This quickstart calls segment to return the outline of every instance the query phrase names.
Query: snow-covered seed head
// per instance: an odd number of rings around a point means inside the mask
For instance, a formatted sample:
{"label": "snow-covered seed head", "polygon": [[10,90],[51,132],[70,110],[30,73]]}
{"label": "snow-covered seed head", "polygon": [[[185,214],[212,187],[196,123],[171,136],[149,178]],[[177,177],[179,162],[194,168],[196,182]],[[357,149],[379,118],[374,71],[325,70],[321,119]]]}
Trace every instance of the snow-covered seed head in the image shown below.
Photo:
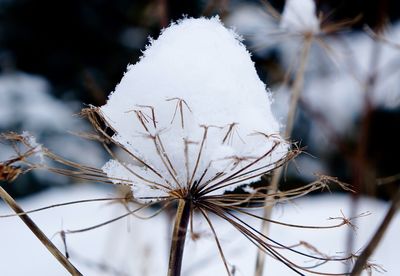
{"label": "snow-covered seed head", "polygon": [[285,29],[290,32],[299,33],[304,33],[317,34],[320,30],[320,23],[317,17],[316,12],[315,0],[287,0],[283,11],[280,24],[281,28]]}
{"label": "snow-covered seed head", "polygon": [[255,180],[284,161],[287,155],[289,147],[279,135],[279,125],[271,113],[271,100],[264,83],[259,79],[249,53],[245,48],[237,34],[223,26],[218,17],[210,18],[184,19],[171,25],[163,31],[157,40],[152,40],[138,63],[128,66],[128,70],[104,106],[96,109],[97,113],[114,132],[112,139],[130,153],[134,160],[127,163],[113,158],[103,166],[103,171],[117,183],[125,182],[131,184],[135,199],[146,201],[169,196],[184,197],[194,190],[198,193],[221,194],[251,180]]}

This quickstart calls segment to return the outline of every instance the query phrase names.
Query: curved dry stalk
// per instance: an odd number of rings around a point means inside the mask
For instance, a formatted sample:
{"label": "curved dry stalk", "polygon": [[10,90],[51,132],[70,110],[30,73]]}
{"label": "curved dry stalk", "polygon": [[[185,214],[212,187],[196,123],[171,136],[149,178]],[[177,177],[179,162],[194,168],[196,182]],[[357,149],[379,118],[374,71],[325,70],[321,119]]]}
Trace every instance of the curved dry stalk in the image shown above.
{"label": "curved dry stalk", "polygon": [[8,205],[12,209],[18,214],[20,218],[26,225],[31,231],[41,242],[47,249],[68,272],[75,276],[82,275],[78,269],[68,260],[48,238],[15,201],[1,186],[0,188],[0,196]]}
{"label": "curved dry stalk", "polygon": [[[230,211],[215,205],[212,205],[212,210],[213,208],[217,209],[219,208],[223,213],[228,215],[233,218],[252,231],[260,237],[265,239],[277,245],[278,247],[276,248],[286,249],[300,255],[302,255],[309,258],[314,259],[325,261],[327,259],[325,258],[321,258],[314,256],[295,250],[292,249],[292,247],[288,246],[274,240],[263,234],[247,223],[234,214]],[[347,257],[341,258],[329,258],[329,261],[343,261],[347,260],[351,258],[351,256]],[[277,246],[271,245],[273,244],[269,244],[267,245],[271,247],[275,247]]]}
{"label": "curved dry stalk", "polygon": [[[253,179],[270,171],[275,168],[284,164],[293,157],[290,154],[284,157],[273,164],[269,164],[249,171],[245,171],[258,163],[265,158],[271,155],[272,153],[277,147],[280,143],[275,143],[270,150],[269,150],[264,154],[248,164],[242,168],[234,172],[216,183],[209,182],[204,185],[199,185],[199,194],[202,195],[216,191],[225,188],[234,184],[242,182],[248,180]],[[255,175],[248,176],[246,175],[254,172],[259,171]],[[265,171],[260,171],[260,170],[267,168]],[[245,179],[240,177],[247,176]],[[237,181],[229,182],[233,180]]]}
{"label": "curved dry stalk", "polygon": [[287,263],[273,250],[271,248],[267,247],[258,240],[256,236],[252,235],[251,231],[236,222],[225,215],[224,212],[218,209],[214,209],[214,208],[211,209],[205,205],[202,205],[203,207],[226,221],[227,221],[242,234],[252,243],[260,250],[261,250],[265,253],[270,255],[275,258],[279,261],[298,274],[302,275],[301,273]]}
{"label": "curved dry stalk", "polygon": [[67,230],[63,232],[66,234],[72,234],[81,233],[93,230],[109,224],[117,221],[128,216],[132,215],[137,212],[141,210],[156,204],[159,202],[150,202],[152,203],[145,204],[139,207],[124,214],[114,218],[98,224],[88,227],[80,229],[72,230]]}
{"label": "curved dry stalk", "polygon": [[266,218],[245,211],[240,208],[231,207],[227,207],[225,206],[226,209],[234,211],[254,218],[267,221],[267,222],[275,224],[294,228],[311,229],[317,230],[324,229],[331,229],[338,228],[345,225],[350,225],[351,221],[352,220],[343,218],[342,222],[332,225],[303,225],[288,223],[283,222]]}
{"label": "curved dry stalk", "polygon": [[228,276],[231,276],[231,273],[229,269],[227,261],[224,254],[220,243],[214,227],[206,211],[205,211],[201,208],[199,208],[199,209],[203,216],[206,220],[212,232],[220,255],[226,270]]}
{"label": "curved dry stalk", "polygon": [[393,199],[391,205],[384,218],[382,222],[377,230],[371,240],[360,255],[359,255],[353,268],[351,274],[352,276],[356,276],[360,275],[365,268],[369,258],[372,254],[380,242],[390,223],[397,211],[400,206],[400,190],[399,188]]}
{"label": "curved dry stalk", "polygon": [[[276,259],[284,264],[299,275],[304,275],[300,270],[313,274],[318,275],[348,275],[348,273],[329,273],[312,270],[307,267],[301,266],[297,264],[285,257],[274,248],[278,248],[262,240],[265,239],[275,244],[277,244],[279,249],[284,249],[311,259],[317,260],[325,262],[335,261],[340,262],[350,260],[354,256],[342,257],[344,258],[322,257],[314,256],[294,249],[290,247],[284,245],[264,235],[253,227],[239,218],[235,215],[228,211],[218,208],[220,207],[214,206],[211,207],[204,204],[202,206],[206,209],[227,221],[261,250],[262,252],[267,253]],[[321,264],[318,264],[319,267]],[[259,238],[261,237],[264,239]]]}
{"label": "curved dry stalk", "polygon": [[126,200],[126,196],[125,198],[104,198],[88,199],[73,201],[72,201],[61,203],[50,205],[47,206],[34,209],[20,213],[10,214],[4,215],[0,215],[0,218],[4,218],[18,216],[25,215],[50,209],[60,207],[71,205],[86,203],[95,202],[109,201],[120,200]]}

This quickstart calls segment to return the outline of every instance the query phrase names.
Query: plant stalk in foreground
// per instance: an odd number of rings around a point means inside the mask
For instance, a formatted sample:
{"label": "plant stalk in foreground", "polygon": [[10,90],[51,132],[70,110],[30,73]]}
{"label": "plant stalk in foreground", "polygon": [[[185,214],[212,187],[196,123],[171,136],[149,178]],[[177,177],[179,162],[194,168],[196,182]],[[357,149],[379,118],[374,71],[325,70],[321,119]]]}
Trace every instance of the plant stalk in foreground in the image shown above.
{"label": "plant stalk in foreground", "polygon": [[181,269],[184,249],[185,241],[191,210],[191,204],[190,200],[183,199],[179,199],[179,201],[176,215],[171,244],[169,264],[168,272],[168,276],[181,276]]}
{"label": "plant stalk in foreground", "polygon": [[400,206],[400,189],[399,189],[393,199],[391,205],[384,218],[382,222],[369,243],[365,248],[359,257],[358,257],[356,262],[350,275],[355,276],[361,275],[361,273],[365,268],[367,264],[369,258],[375,250],[379,244],[385,233],[389,225],[396,213],[396,212]]}
{"label": "plant stalk in foreground", "polygon": [[25,212],[6,191],[0,186],[0,196],[9,206],[15,213],[19,214],[20,218],[42,243],[48,250],[64,267],[72,275],[77,276],[82,275],[77,268],[73,266],[70,262],[58,249],[47,237],[40,229]]}

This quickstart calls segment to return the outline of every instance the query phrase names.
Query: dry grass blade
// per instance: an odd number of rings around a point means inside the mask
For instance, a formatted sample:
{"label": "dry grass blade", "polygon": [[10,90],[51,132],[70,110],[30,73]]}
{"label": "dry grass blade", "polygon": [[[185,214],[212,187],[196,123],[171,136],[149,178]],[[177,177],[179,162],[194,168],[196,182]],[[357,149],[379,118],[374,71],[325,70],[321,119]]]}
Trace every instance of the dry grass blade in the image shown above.
{"label": "dry grass blade", "polygon": [[58,249],[47,237],[40,229],[30,218],[24,211],[6,191],[0,186],[0,196],[9,206],[12,209],[17,213],[24,213],[21,215],[19,215],[20,218],[27,226],[32,232],[42,243],[48,250],[65,268],[68,272],[75,276],[78,275],[82,275],[76,267],[61,253]]}

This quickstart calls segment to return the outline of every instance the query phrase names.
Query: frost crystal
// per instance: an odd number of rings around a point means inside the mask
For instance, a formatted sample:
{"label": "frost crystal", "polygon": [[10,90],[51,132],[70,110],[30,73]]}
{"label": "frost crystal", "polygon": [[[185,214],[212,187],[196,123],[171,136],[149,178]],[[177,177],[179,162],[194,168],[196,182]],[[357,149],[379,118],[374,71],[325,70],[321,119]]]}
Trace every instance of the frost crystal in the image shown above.
{"label": "frost crystal", "polygon": [[27,131],[23,131],[21,135],[21,136],[24,140],[24,141],[29,148],[33,149],[34,156],[38,157],[41,164],[42,163],[44,162],[44,156],[43,151],[42,144],[39,144],[36,139],[31,133]]}
{"label": "frost crystal", "polygon": [[276,167],[275,163],[287,154],[288,146],[278,134],[280,127],[270,111],[270,97],[263,82],[259,79],[249,53],[242,44],[238,35],[224,27],[218,18],[185,19],[173,24],[164,30],[157,40],[152,40],[138,63],[130,66],[121,81],[100,111],[115,132],[112,138],[140,159],[141,165],[124,163],[117,160],[110,160],[102,169],[111,178],[123,179],[132,184],[135,198],[154,198],[165,195],[172,189],[181,189],[199,182],[210,183],[218,175],[235,175],[235,181],[231,184],[214,192],[220,193],[259,177],[261,172]]}
{"label": "frost crystal", "polygon": [[319,30],[319,23],[318,19],[316,15],[316,9],[314,0],[287,0],[282,14],[281,23],[281,27],[290,31],[295,32],[308,32],[317,33]]}

